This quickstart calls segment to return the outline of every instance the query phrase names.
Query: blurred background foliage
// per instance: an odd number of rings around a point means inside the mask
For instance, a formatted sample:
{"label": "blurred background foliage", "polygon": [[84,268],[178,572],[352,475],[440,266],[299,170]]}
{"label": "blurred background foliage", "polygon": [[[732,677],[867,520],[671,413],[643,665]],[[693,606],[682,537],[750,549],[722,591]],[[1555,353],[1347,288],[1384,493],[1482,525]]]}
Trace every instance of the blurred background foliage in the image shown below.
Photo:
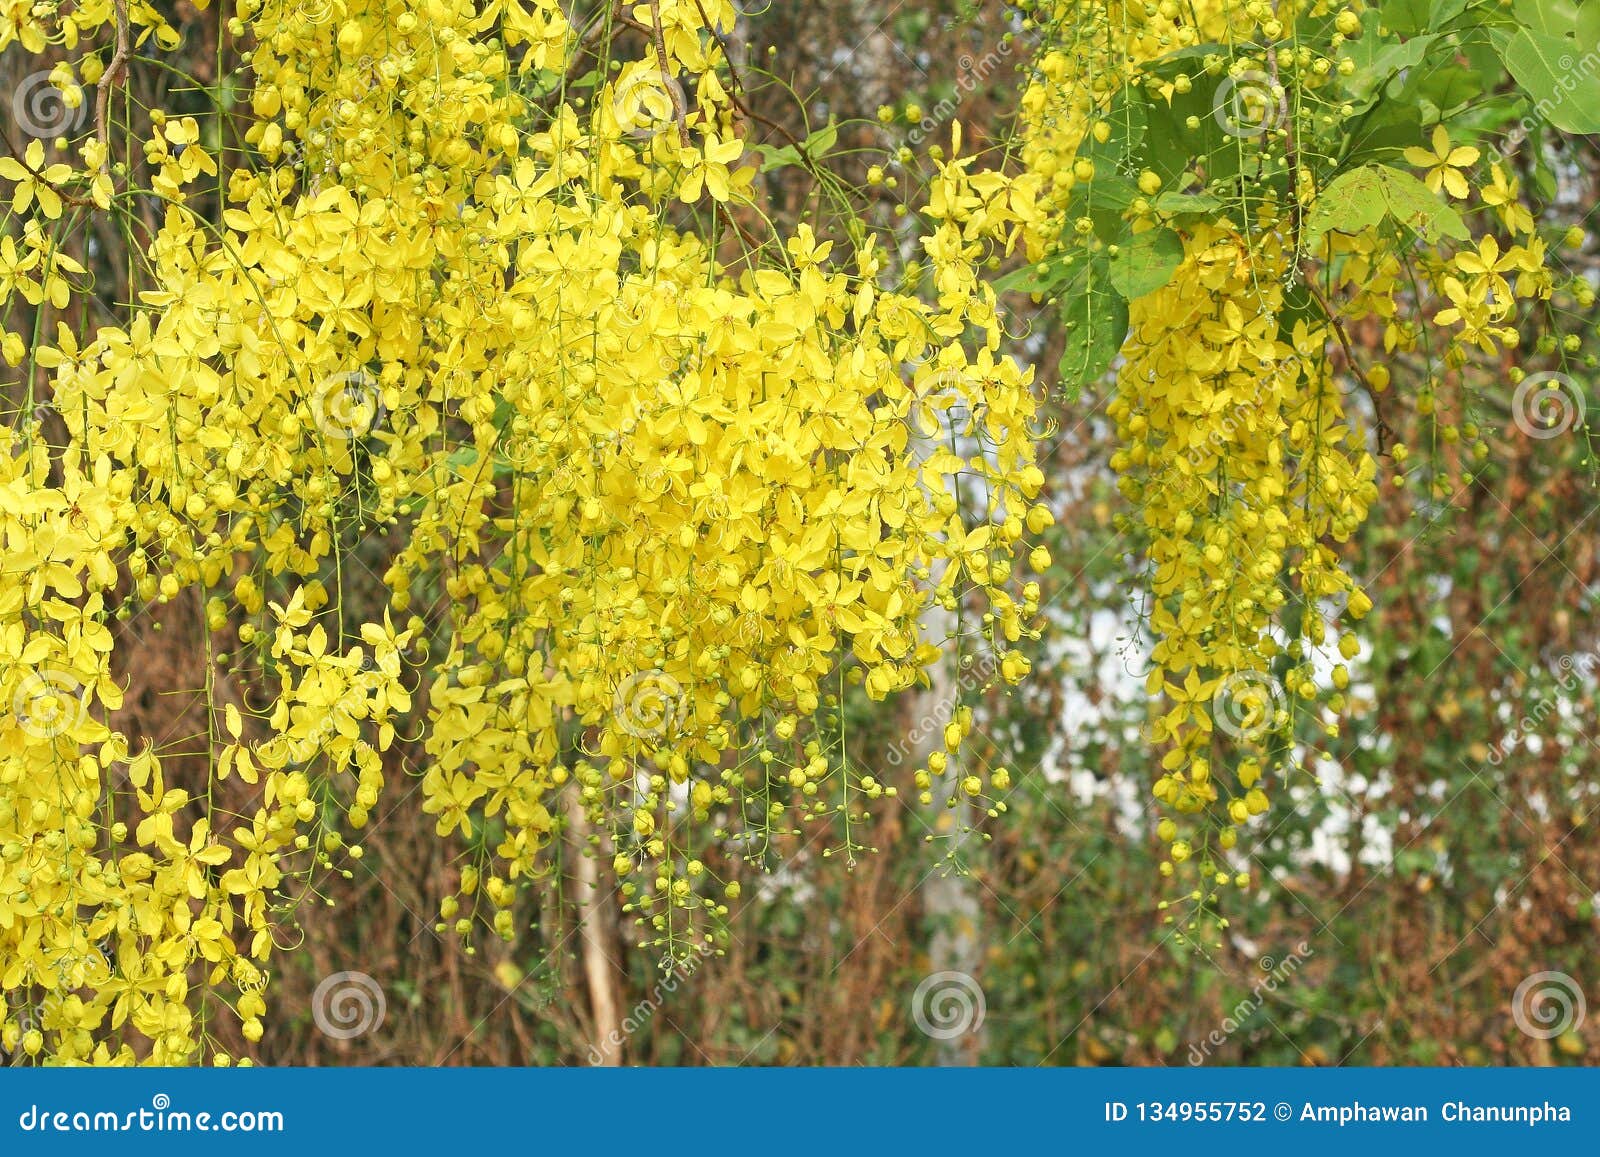
{"label": "blurred background foliage", "polygon": [[[728,952],[673,978],[639,950],[613,900],[587,887],[575,857],[528,895],[515,945],[484,937],[473,951],[433,927],[459,873],[413,793],[419,752],[401,749],[356,874],[319,881],[319,900],[302,907],[299,950],[282,953],[273,983],[279,1026],[258,1051],[277,1064],[578,1064],[596,1060],[598,1006],[610,1002],[627,1038],[603,1059],[628,1064],[1463,1064],[1600,1062],[1600,1014],[1547,1041],[1517,1030],[1512,995],[1533,972],[1566,971],[1595,993],[1600,786],[1596,701],[1597,491],[1586,433],[1540,441],[1521,435],[1510,420],[1508,379],[1446,381],[1424,415],[1398,366],[1386,421],[1417,453],[1348,552],[1374,603],[1354,723],[1332,746],[1337,768],[1290,783],[1256,827],[1255,888],[1232,901],[1230,937],[1200,957],[1177,949],[1155,908],[1160,854],[1148,788],[1158,771],[1143,729],[1138,542],[1113,528],[1123,504],[1105,464],[1113,448],[1103,392],[1053,399],[1049,494],[1057,516],[1051,571],[1042,577],[1051,622],[1023,691],[965,694],[980,714],[978,757],[1013,769],[1009,810],[959,847],[965,907],[931,900],[950,870],[949,818],[904,802],[878,809],[868,855],[850,867],[793,838],[778,872],[750,859],[707,865],[742,884]],[[1008,8],[974,0],[767,0],[735,34],[751,137],[775,149],[810,140],[814,171],[788,166],[762,177],[771,215],[829,228],[831,189],[884,223],[917,198],[919,163],[950,135],[947,115],[926,135],[903,114],[954,110],[973,152],[1003,141],[1027,55]],[[174,752],[194,730],[190,699],[148,689],[203,685],[202,660],[185,648],[201,609],[178,602],[125,628],[116,653],[139,655],[121,726]],[[929,1038],[912,1017],[916,985],[941,967],[941,934],[980,946],[970,971],[984,994],[983,1027],[952,1042]],[[311,1023],[311,991],[355,960],[385,988],[388,1014],[380,1030],[352,1041],[329,1040]],[[139,94],[144,107],[183,107],[186,84],[233,88],[216,35],[217,10],[171,6],[185,40],[165,58],[172,92]],[[1440,497],[1428,472],[1436,419],[1471,410],[1495,446],[1489,465],[1469,486]],[[856,760],[891,779],[915,764],[903,737],[919,729],[916,703],[889,717],[864,699],[846,704]],[[1600,141],[1569,138],[1554,197],[1591,207],[1600,192]],[[1045,368],[1057,362],[1051,336],[1019,297],[1012,325]],[[1583,248],[1556,255],[1565,272],[1596,276],[1600,239],[1591,222]],[[106,236],[96,251],[115,295],[119,238]],[[885,104],[903,115],[892,129],[876,119]],[[870,182],[874,164],[898,180]]]}

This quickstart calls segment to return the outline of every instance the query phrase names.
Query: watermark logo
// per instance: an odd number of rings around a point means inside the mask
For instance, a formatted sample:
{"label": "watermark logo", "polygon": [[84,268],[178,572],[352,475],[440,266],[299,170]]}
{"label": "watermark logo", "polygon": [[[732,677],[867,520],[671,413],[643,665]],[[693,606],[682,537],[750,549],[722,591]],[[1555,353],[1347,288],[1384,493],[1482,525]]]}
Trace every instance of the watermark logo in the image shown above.
{"label": "watermark logo", "polygon": [[99,984],[111,975],[111,965],[103,950],[92,945],[81,951],[68,951],[56,959],[53,968],[57,989],[75,989],[90,984]]}
{"label": "watermark logo", "polygon": [[934,1040],[949,1040],[978,1031],[984,1022],[986,1011],[985,995],[980,985],[970,974],[957,971],[940,971],[925,977],[917,986],[912,997],[912,1018],[918,1029]]}
{"label": "watermark logo", "polygon": [[[1560,711],[1560,697],[1553,693],[1541,697],[1519,717],[1511,721],[1508,731],[1487,752],[1487,762],[1494,767],[1499,767],[1517,746],[1540,732],[1549,718]],[[1570,696],[1593,679],[1596,667],[1600,665],[1600,657],[1590,651],[1573,655],[1561,655],[1557,661],[1556,685],[1560,693]]]}
{"label": "watermark logo", "polygon": [[1242,741],[1249,742],[1259,739],[1273,728],[1282,703],[1282,691],[1276,680],[1264,672],[1249,670],[1233,673],[1224,679],[1212,698],[1212,719],[1217,728]]}
{"label": "watermark logo", "polygon": [[953,712],[965,696],[976,688],[988,682],[1000,670],[1000,657],[992,652],[985,652],[975,657],[969,656],[961,662],[955,686],[920,717],[887,750],[884,757],[888,765],[897,768],[917,751],[932,737],[942,732]]}
{"label": "watermark logo", "polygon": [[1284,90],[1261,71],[1247,70],[1237,76],[1229,75],[1219,84],[1213,99],[1213,117],[1225,133],[1240,138],[1255,138],[1271,131],[1287,121],[1288,109]]}
{"label": "watermark logo", "polygon": [[1553,371],[1545,371],[1524,377],[1517,385],[1512,401],[1512,415],[1516,426],[1524,435],[1541,440],[1553,439],[1567,433],[1584,421],[1586,403],[1582,389],[1570,376]]}
{"label": "watermark logo", "polygon": [[645,1026],[665,1002],[667,996],[676,993],[680,984],[692,978],[713,952],[708,946],[697,943],[693,946],[693,954],[682,960],[668,959],[662,963],[663,978],[654,984],[650,993],[633,1007],[617,1028],[611,1030],[596,1046],[589,1049],[587,1060],[592,1067],[612,1063],[632,1036]]}
{"label": "watermark logo", "polygon": [[313,26],[319,26],[327,22],[333,13],[334,7],[334,0],[303,0],[297,10],[299,15]]}
{"label": "watermark logo", "polygon": [[313,992],[312,1011],[314,1023],[324,1035],[337,1040],[349,1040],[376,1030],[383,1024],[386,1016],[386,997],[380,985],[368,974],[357,971],[343,971],[326,976]]}
{"label": "watermark logo", "polygon": [[1517,987],[1512,997],[1511,1005],[1513,1020],[1520,1031],[1534,1039],[1549,1040],[1580,1027],[1586,1018],[1586,1002],[1582,989],[1573,977],[1565,973],[1553,971],[1541,971],[1526,977]]}
{"label": "watermark logo", "polygon": [[676,121],[678,109],[685,107],[684,91],[678,81],[650,64],[641,62],[626,72],[614,87],[612,110],[619,126],[625,129],[630,137],[647,138]]}
{"label": "watermark logo", "polygon": [[683,689],[677,680],[659,669],[631,674],[619,685],[614,695],[613,712],[623,732],[639,739],[658,742],[666,738],[682,705]]}
{"label": "watermark logo", "polygon": [[87,690],[76,676],[62,669],[46,667],[32,673],[22,680],[13,698],[13,713],[24,733],[36,739],[49,740],[73,731],[85,721],[88,711]]}
{"label": "watermark logo", "polygon": [[340,440],[351,440],[363,437],[382,424],[386,415],[378,381],[366,371],[349,371],[323,379],[312,394],[311,406],[314,423],[323,436]]}
{"label": "watermark logo", "polygon": [[13,92],[12,101],[13,119],[31,137],[46,139],[70,134],[82,128],[87,121],[90,102],[80,89],[75,91],[76,103],[51,81],[51,71],[38,71],[24,77]]}

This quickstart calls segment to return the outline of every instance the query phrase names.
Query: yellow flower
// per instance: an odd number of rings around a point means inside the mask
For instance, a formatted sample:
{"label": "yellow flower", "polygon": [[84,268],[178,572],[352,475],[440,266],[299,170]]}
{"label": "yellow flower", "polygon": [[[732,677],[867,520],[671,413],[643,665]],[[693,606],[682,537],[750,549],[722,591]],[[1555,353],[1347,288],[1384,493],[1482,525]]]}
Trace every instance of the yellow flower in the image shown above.
{"label": "yellow flower", "polygon": [[1468,195],[1469,187],[1461,170],[1477,162],[1481,154],[1477,148],[1466,146],[1452,146],[1446,129],[1441,123],[1433,130],[1431,151],[1415,146],[1405,148],[1403,155],[1409,163],[1428,169],[1424,179],[1429,189],[1437,193],[1442,188],[1451,196],[1461,200]]}
{"label": "yellow flower", "polygon": [[1531,234],[1535,226],[1532,214],[1520,198],[1520,179],[1515,176],[1507,177],[1499,163],[1491,165],[1491,183],[1482,190],[1482,199],[1485,204],[1495,208],[1504,226],[1513,233]]}
{"label": "yellow flower", "polygon": [[699,150],[691,147],[680,152],[680,158],[685,159],[684,174],[678,188],[680,200],[691,204],[699,199],[703,187],[718,202],[728,201],[731,191],[728,164],[738,160],[744,150],[743,143],[736,138],[722,139],[710,133]]}
{"label": "yellow flower", "polygon": [[10,156],[0,157],[0,176],[15,183],[11,201],[13,210],[19,214],[24,213],[36,201],[47,219],[60,218],[63,203],[57,191],[58,187],[73,176],[73,170],[65,164],[57,163],[46,166],[43,142],[34,139],[26,147],[22,163]]}

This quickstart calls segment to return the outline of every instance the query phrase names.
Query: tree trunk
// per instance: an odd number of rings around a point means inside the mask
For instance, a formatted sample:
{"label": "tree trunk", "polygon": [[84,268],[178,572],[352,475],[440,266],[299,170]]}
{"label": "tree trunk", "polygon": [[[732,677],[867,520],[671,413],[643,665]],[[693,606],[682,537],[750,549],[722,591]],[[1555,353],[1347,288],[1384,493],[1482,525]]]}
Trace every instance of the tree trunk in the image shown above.
{"label": "tree trunk", "polygon": [[587,818],[575,792],[567,792],[569,832],[574,856],[574,901],[580,924],[581,952],[593,1026],[590,1061],[597,1066],[615,1066],[620,1064],[625,1043],[621,1029],[618,994],[619,963],[615,952],[616,940],[610,896],[600,888],[598,854],[589,847],[590,830]]}

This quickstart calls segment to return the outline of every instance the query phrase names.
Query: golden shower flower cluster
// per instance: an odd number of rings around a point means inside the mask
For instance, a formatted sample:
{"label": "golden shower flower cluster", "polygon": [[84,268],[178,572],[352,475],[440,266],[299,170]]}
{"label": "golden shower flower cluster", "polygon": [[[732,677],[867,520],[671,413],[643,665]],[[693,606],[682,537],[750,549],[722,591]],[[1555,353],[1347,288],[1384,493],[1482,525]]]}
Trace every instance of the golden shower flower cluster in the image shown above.
{"label": "golden shower flower cluster", "polygon": [[[1029,372],[1002,353],[994,290],[977,277],[973,178],[955,155],[933,189],[924,241],[932,299],[889,289],[884,248],[864,229],[847,250],[807,228],[757,243],[741,207],[757,195],[720,45],[736,14],[727,0],[651,0],[626,6],[650,46],[580,98],[562,88],[581,38],[554,0],[244,0],[229,25],[250,66],[241,147],[219,150],[206,118],[145,110],[136,136],[109,60],[130,37],[172,38],[153,9],[119,4],[18,9],[0,36],[60,56],[51,81],[69,104],[100,79],[111,97],[72,142],[38,141],[0,167],[16,228],[0,247],[4,357],[25,400],[0,433],[4,570],[0,712],[0,973],[6,1049],[57,1062],[228,1063],[213,1028],[232,1017],[250,1042],[266,1032],[272,955],[294,939],[294,908],[327,872],[352,870],[406,735],[426,809],[463,848],[459,895],[445,901],[441,926],[516,935],[519,888],[551,867],[548,852],[574,792],[619,873],[644,941],[680,955],[712,939],[731,890],[711,879],[706,849],[761,841],[800,815],[831,827],[853,852],[866,805],[897,790],[846,758],[837,705],[849,685],[878,700],[915,687],[950,642],[926,629],[930,605],[981,604],[998,676],[1017,682],[1040,590],[1022,572],[1045,567]],[[202,780],[182,779],[162,749],[133,749],[116,729],[115,622],[182,599],[203,608],[206,686],[200,690]],[[130,270],[136,301],[98,329],[73,328],[94,288],[62,242],[95,214],[137,214],[154,232]],[[988,205],[983,230],[1016,233],[1032,210],[1023,196]],[[978,440],[940,439],[953,405],[977,414]],[[130,149],[149,166],[151,188],[131,186]]]}
{"label": "golden shower flower cluster", "polygon": [[[1342,550],[1378,496],[1378,455],[1406,462],[1382,416],[1392,370],[1420,363],[1419,381],[1407,383],[1422,414],[1434,413],[1436,393],[1467,360],[1516,348],[1525,304],[1551,295],[1543,243],[1509,168],[1427,122],[1407,60],[1453,32],[1395,34],[1362,4],[1203,0],[1193,4],[1044,0],[1023,6],[1027,26],[1041,40],[1022,102],[1016,156],[1041,213],[1022,231],[1033,265],[1011,283],[1059,306],[1067,343],[1060,378],[1072,389],[1116,376],[1109,411],[1123,445],[1111,461],[1137,514],[1127,526],[1144,543],[1149,597],[1139,611],[1151,634],[1152,737],[1165,751],[1154,793],[1162,806],[1163,874],[1199,867],[1188,903],[1205,910],[1216,886],[1249,879],[1228,857],[1245,825],[1268,810],[1270,784],[1291,767],[1315,773],[1317,738],[1337,735],[1360,645],[1358,623],[1371,606]],[[1440,442],[1476,441],[1465,471],[1430,460],[1435,494],[1445,498],[1487,454],[1476,426],[1438,404]],[[1349,336],[1360,325],[1380,326],[1386,361],[1364,365]],[[1420,109],[1409,138],[1403,113],[1407,95]]]}

